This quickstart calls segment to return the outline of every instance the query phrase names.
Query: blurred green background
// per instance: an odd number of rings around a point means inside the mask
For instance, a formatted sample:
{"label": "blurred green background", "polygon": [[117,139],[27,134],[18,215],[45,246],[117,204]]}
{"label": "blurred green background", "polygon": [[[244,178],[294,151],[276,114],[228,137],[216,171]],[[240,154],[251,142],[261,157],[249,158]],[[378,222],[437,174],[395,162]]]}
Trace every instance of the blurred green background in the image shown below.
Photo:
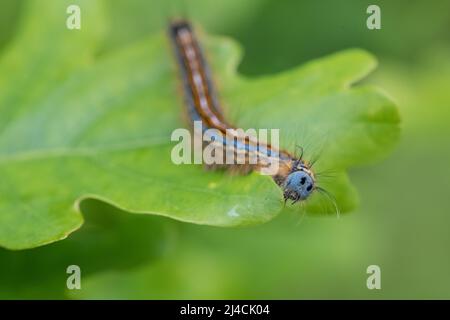
{"label": "blurred green background", "polygon": [[[185,224],[155,217],[126,215],[96,201],[85,203],[87,224],[67,240],[36,249],[19,252],[0,250],[0,298],[190,298],[334,298],[450,298],[450,198],[446,194],[450,186],[450,152],[448,145],[450,110],[450,2],[444,0],[431,3],[420,1],[328,1],[273,0],[175,1],[169,5],[165,1],[129,0],[110,0],[106,8],[112,20],[107,39],[99,55],[125,45],[163,28],[167,15],[182,14],[191,17],[208,32],[229,35],[241,43],[246,52],[239,72],[253,76],[274,73],[342,49],[361,46],[379,58],[379,69],[365,81],[379,86],[398,103],[402,118],[402,139],[397,149],[385,161],[352,170],[351,177],[361,196],[361,206],[357,211],[339,218],[281,215],[270,223],[253,228],[223,229]],[[0,50],[12,39],[23,1],[1,0],[0,23]],[[82,290],[68,292],[65,286],[67,264],[79,264],[83,271]],[[381,6],[382,30],[366,29],[366,9],[371,3]],[[368,290],[366,268],[373,263],[381,267],[381,290]]]}

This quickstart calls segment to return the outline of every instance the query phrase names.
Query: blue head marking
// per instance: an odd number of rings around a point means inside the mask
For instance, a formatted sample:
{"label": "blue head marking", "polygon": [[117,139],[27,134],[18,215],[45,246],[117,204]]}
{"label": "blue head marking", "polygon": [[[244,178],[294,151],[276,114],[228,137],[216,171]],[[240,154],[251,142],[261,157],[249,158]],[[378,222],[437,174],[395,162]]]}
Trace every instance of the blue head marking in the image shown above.
{"label": "blue head marking", "polygon": [[302,169],[293,172],[288,175],[283,185],[285,199],[291,199],[294,203],[300,200],[307,199],[314,189],[315,185],[315,181],[311,172],[302,166]]}

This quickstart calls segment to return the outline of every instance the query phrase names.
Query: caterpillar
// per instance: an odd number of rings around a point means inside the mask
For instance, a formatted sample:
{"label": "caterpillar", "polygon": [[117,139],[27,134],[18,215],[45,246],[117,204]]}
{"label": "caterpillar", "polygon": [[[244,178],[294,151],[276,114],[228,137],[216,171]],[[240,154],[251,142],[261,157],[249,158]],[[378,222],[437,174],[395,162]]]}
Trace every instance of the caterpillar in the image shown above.
{"label": "caterpillar", "polygon": [[202,130],[215,129],[211,139],[217,146],[245,157],[244,159],[257,158],[256,164],[246,165],[247,171],[262,171],[268,163],[277,162],[277,170],[271,175],[278,186],[282,189],[285,202],[290,200],[294,203],[307,199],[315,190],[324,191],[316,183],[316,178],[311,164],[303,159],[303,152],[299,157],[287,151],[278,149],[267,143],[263,143],[247,136],[241,136],[234,126],[228,123],[224,117],[212,79],[210,70],[191,24],[186,19],[169,22],[169,35],[176,58],[181,77],[185,103],[190,122],[201,121],[204,125]]}

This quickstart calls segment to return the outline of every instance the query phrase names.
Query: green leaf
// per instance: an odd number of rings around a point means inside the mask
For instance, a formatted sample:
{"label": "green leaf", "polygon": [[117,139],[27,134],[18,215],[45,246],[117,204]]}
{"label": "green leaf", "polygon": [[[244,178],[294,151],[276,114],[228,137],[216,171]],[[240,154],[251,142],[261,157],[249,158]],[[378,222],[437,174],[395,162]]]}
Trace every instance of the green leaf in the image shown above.
{"label": "green leaf", "polygon": [[83,277],[88,276],[102,272],[115,270],[120,272],[161,259],[173,250],[175,230],[173,224],[158,217],[148,217],[140,215],[131,215],[95,200],[83,201],[82,210],[87,213],[83,228],[68,239],[32,250],[11,251],[0,248],[0,299],[32,299],[38,297],[42,299],[59,299],[64,298],[67,277],[66,268],[71,265],[76,265],[80,267]]}
{"label": "green leaf", "polygon": [[[92,1],[80,2],[86,10],[81,31],[67,31],[64,26],[64,7],[68,2],[50,3],[45,18],[36,2],[32,1],[20,35],[0,62],[0,84],[3,89],[0,95],[0,195],[0,245],[12,249],[30,248],[62,239],[83,224],[80,206],[85,199],[98,199],[130,212],[164,216],[187,222],[219,226],[238,226],[262,223],[274,218],[283,208],[281,192],[270,177],[253,174],[246,176],[231,176],[221,172],[207,172],[199,165],[174,165],[170,159],[170,134],[176,128],[186,126],[182,121],[182,100],[177,91],[178,82],[166,34],[158,34],[121,50],[99,57],[92,63],[103,22],[97,18],[102,2]],[[336,178],[324,183],[335,195],[342,212],[354,208],[356,197],[344,171],[348,166],[365,162],[383,154],[394,144],[398,131],[398,115],[392,102],[372,88],[349,89],[349,85],[365,76],[374,66],[374,59],[364,51],[352,50],[321,59],[288,72],[258,79],[246,79],[235,74],[241,51],[234,42],[202,35],[227,111],[240,127],[280,128],[282,144],[291,149],[296,143],[305,144],[302,133],[311,137],[307,143],[320,145],[323,135],[328,135],[318,168],[330,167],[338,170]],[[307,205],[309,211],[334,211],[323,207],[324,200],[317,195]]]}
{"label": "green leaf", "polygon": [[[279,299],[287,298],[307,299],[331,296],[338,298],[343,295],[343,286],[347,295],[356,289],[367,295],[359,284],[365,281],[365,273],[359,274],[358,270],[366,268],[365,262],[373,256],[373,252],[368,253],[367,244],[373,235],[364,228],[364,224],[358,223],[357,215],[346,217],[344,223],[337,223],[336,219],[303,219],[299,226],[299,217],[285,215],[268,224],[252,229],[229,228],[215,229],[189,225],[180,226],[179,242],[171,253],[157,260],[133,269],[120,271],[112,270],[91,275],[83,279],[83,290],[65,290],[68,297],[78,299]],[[329,288],[330,281],[336,285]],[[364,241],[355,241],[356,237]]]}

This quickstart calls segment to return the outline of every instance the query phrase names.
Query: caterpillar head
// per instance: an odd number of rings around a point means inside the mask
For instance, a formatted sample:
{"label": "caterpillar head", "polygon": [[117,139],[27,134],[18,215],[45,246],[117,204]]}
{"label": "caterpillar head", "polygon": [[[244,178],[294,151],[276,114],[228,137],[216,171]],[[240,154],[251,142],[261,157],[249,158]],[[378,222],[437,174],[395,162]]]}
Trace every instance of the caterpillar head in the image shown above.
{"label": "caterpillar head", "polygon": [[307,199],[316,187],[315,183],[316,183],[314,175],[310,168],[303,163],[299,163],[293,167],[293,168],[286,178],[283,184],[284,197],[286,201],[291,199],[294,203],[298,201]]}

